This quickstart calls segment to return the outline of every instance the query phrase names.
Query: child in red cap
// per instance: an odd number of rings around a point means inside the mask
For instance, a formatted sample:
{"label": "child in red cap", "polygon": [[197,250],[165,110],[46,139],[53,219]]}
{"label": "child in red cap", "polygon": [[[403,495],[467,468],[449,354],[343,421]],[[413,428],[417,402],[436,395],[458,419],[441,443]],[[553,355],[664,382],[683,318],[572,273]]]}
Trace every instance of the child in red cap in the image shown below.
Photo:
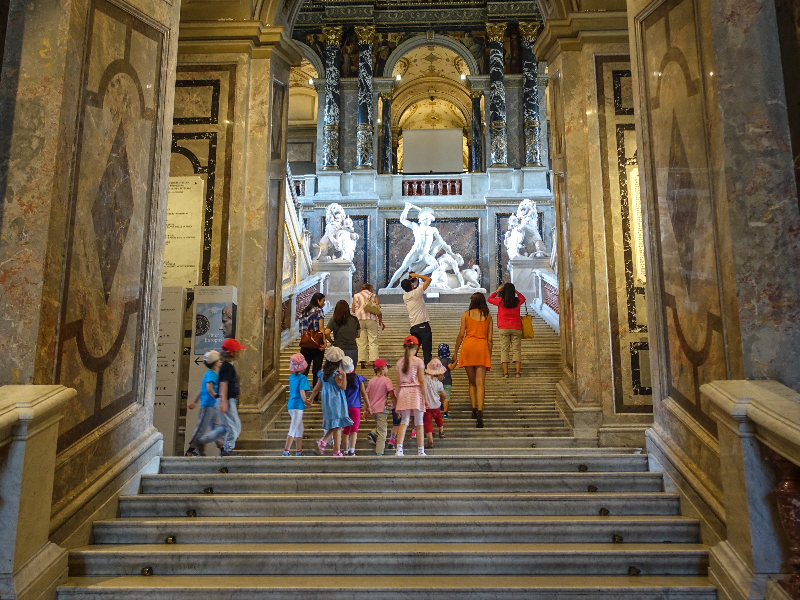
{"label": "child in red cap", "polygon": [[375,420],[377,437],[375,442],[376,446],[375,451],[377,456],[383,456],[386,440],[388,415],[392,413],[395,396],[392,381],[387,375],[388,369],[387,361],[378,357],[373,363],[373,368],[376,376],[369,381],[366,390],[368,399],[369,409]]}

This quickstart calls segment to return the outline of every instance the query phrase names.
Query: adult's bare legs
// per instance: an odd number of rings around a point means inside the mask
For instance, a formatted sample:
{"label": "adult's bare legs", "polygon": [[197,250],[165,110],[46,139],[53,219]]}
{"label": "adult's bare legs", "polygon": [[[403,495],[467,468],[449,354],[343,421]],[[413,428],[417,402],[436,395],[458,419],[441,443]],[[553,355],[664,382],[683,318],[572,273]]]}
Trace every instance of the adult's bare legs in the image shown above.
{"label": "adult's bare legs", "polygon": [[472,366],[466,366],[465,370],[468,377],[469,385],[469,395],[472,409],[477,409],[477,398],[476,375],[476,367]]}
{"label": "adult's bare legs", "polygon": [[485,381],[487,370],[487,368],[482,366],[473,367],[475,371],[474,379],[475,377],[476,399],[476,406],[479,411],[483,411],[485,396]]}

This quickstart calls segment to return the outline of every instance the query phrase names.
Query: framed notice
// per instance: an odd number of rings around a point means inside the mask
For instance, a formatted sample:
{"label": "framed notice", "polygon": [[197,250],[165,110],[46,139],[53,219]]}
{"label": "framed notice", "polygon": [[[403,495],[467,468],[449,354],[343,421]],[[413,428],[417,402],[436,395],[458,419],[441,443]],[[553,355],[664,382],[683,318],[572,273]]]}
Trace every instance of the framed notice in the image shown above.
{"label": "framed notice", "polygon": [[205,180],[199,176],[170,177],[169,184],[164,262],[162,286],[173,286],[190,288],[200,283],[199,278],[202,253],[204,222]]}

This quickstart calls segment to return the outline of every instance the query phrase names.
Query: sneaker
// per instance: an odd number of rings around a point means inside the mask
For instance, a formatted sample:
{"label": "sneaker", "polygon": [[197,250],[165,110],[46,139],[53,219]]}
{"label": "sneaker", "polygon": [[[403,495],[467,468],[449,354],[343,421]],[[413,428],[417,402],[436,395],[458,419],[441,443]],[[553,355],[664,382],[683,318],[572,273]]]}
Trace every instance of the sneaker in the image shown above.
{"label": "sneaker", "polygon": [[354,449],[350,449],[344,454],[347,456],[356,456],[355,450]]}
{"label": "sneaker", "polygon": [[301,450],[300,452],[297,452],[296,451],[295,456],[305,456],[305,455]]}
{"label": "sneaker", "polygon": [[424,447],[418,447],[418,456],[427,456],[427,455],[424,450]]}
{"label": "sneaker", "polygon": [[327,444],[324,440],[320,440],[315,444],[317,445],[317,449],[316,454],[320,456],[324,456],[327,445]]}
{"label": "sneaker", "polygon": [[291,456],[291,454],[289,450],[284,450],[282,454],[282,456]]}
{"label": "sneaker", "polygon": [[372,445],[376,445],[377,439],[377,435],[373,432],[369,432],[367,438],[368,436],[368,442]]}
{"label": "sneaker", "polygon": [[233,450],[227,451],[223,449],[223,450],[220,451],[220,456],[226,457],[233,456],[239,456],[239,453]]}
{"label": "sneaker", "polygon": [[398,448],[396,451],[395,457],[396,456],[404,456],[403,450],[402,448]]}
{"label": "sneaker", "polygon": [[383,454],[377,453],[376,452],[375,456],[383,456]]}
{"label": "sneaker", "polygon": [[448,412],[443,412],[442,415],[443,419],[449,419],[449,415]]}
{"label": "sneaker", "polygon": [[416,438],[416,429],[414,429],[415,430],[412,430],[411,438],[412,436],[412,438]]}
{"label": "sneaker", "polygon": [[188,457],[198,457],[199,455],[196,450],[195,448],[191,447],[186,451],[185,456]]}
{"label": "sneaker", "polygon": [[340,451],[336,451],[334,452],[333,452],[332,456],[339,457],[341,457],[346,456]]}
{"label": "sneaker", "polygon": [[391,437],[388,442],[386,446],[390,449],[394,449],[396,445],[396,439],[393,437]]}

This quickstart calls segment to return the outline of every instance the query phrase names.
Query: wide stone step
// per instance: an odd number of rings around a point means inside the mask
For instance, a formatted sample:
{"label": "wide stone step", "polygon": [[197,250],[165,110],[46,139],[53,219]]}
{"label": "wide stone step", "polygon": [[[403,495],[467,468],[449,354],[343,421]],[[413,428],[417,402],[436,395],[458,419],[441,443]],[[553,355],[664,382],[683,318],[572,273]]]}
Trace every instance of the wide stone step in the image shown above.
{"label": "wide stone step", "polygon": [[[489,436],[485,438],[448,436],[444,439],[434,438],[435,449],[460,448],[472,448],[476,454],[489,453],[498,448],[528,448],[541,445],[541,440],[545,440],[549,437],[541,431],[530,431],[526,437],[503,437]],[[237,441],[236,451],[241,452],[273,451],[285,449],[285,434],[282,439],[268,439]],[[554,431],[550,439],[559,441],[553,446],[558,447],[571,444],[574,438],[567,437],[568,431]],[[374,451],[374,447],[366,439],[366,434],[357,442],[356,450],[368,452]],[[417,441],[407,433],[405,440],[404,449],[414,450]],[[313,454],[315,439],[311,438],[305,443],[305,450]],[[327,455],[331,455],[331,447],[329,443]],[[209,449],[210,453],[215,454],[215,449]]]}
{"label": "wide stone step", "polygon": [[224,544],[206,545],[182,544],[89,546],[71,551],[69,557],[69,573],[73,576],[126,575],[140,574],[143,567],[151,567],[154,573],[164,575],[435,575],[512,575],[523,573],[534,575],[626,575],[632,565],[644,575],[706,575],[708,566],[708,552],[705,546],[694,544],[531,544],[527,543],[507,544],[478,543],[468,544],[398,544],[341,543],[322,546],[315,544]]}
{"label": "wide stone step", "polygon": [[[445,445],[449,439],[457,440],[476,439],[476,448],[490,437],[495,443],[507,438],[523,438],[537,436],[560,436],[565,437],[569,435],[569,430],[564,426],[537,426],[533,425],[526,427],[508,428],[492,427],[486,420],[484,429],[477,429],[473,421],[472,428],[449,428],[445,425],[444,430],[447,437],[443,439],[434,437]],[[286,439],[287,430],[269,431],[264,441],[270,442],[275,441],[282,445]],[[304,438],[314,441],[322,437],[323,431],[321,427],[306,427]],[[366,436],[372,427],[361,427],[359,433],[360,442],[366,443]],[[410,432],[406,432],[406,443],[409,443]],[[434,427],[438,434],[438,428]]]}
{"label": "wide stone step", "polygon": [[457,600],[589,600],[716,600],[716,590],[707,577],[691,576],[512,576],[487,575],[373,576],[252,576],[244,578],[231,576],[156,576],[90,577],[71,578],[68,583],[59,588],[59,599],[64,600],[140,600]]}
{"label": "wide stone step", "polygon": [[241,474],[173,475],[158,474],[142,476],[142,494],[199,494],[210,488],[214,494],[283,494],[298,493],[305,494],[422,493],[426,492],[459,493],[499,492],[504,493],[559,493],[592,491],[601,492],[662,492],[662,477],[660,473],[496,473],[486,473],[479,477],[467,472],[438,473],[428,477],[421,477],[419,473],[396,473],[392,474],[354,473],[333,473]]}
{"label": "wide stone step", "polygon": [[382,516],[431,515],[459,515],[463,516],[494,515],[498,516],[535,515],[547,516],[598,515],[604,509],[612,515],[679,515],[679,498],[677,494],[661,493],[587,493],[518,493],[514,494],[494,493],[384,493],[367,496],[356,495],[335,499],[319,494],[306,495],[298,494],[241,495],[203,494],[198,495],[162,494],[121,496],[119,502],[120,517],[181,517],[194,511],[195,516],[206,517],[291,516],[299,514],[311,516],[349,516],[355,514]]}
{"label": "wide stone step", "polygon": [[297,517],[158,519],[118,519],[93,523],[94,544],[161,544],[169,536],[181,544],[284,543],[454,543],[512,543],[524,540],[529,543],[546,543],[556,539],[563,543],[603,543],[612,541],[616,535],[625,543],[695,543],[699,541],[699,526],[698,521],[682,517],[541,517],[498,517],[484,516],[477,519],[442,516],[409,516],[402,519],[388,519],[384,517],[355,516],[320,519],[312,517]]}
{"label": "wide stone step", "polygon": [[[610,448],[568,449],[529,449],[530,454],[523,457],[499,455],[495,456],[429,457],[424,460],[405,460],[401,463],[403,472],[445,473],[470,471],[478,479],[483,473],[530,472],[547,472],[558,473],[581,472],[584,466],[587,472],[642,472],[648,470],[648,457],[643,454],[635,454],[630,450]],[[245,473],[396,473],[401,465],[387,457],[358,457],[342,460],[334,460],[330,457],[310,457],[241,457],[207,458],[161,457],[161,472],[167,474],[203,474],[218,473],[223,466],[230,474]]]}

